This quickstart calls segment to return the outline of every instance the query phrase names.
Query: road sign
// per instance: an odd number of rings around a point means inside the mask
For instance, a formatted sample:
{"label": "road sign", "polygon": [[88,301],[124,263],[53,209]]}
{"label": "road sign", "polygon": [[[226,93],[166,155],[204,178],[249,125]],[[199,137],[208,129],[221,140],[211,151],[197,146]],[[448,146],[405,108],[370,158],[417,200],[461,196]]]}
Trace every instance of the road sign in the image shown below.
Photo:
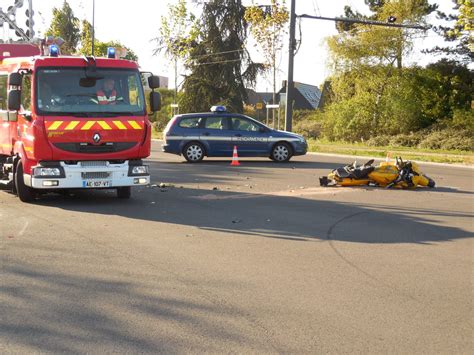
{"label": "road sign", "polygon": [[256,104],[256,109],[260,110],[263,109],[263,103],[259,102],[257,103]]}
{"label": "road sign", "polygon": [[276,109],[280,107],[280,105],[278,104],[267,104],[266,107],[268,109]]}

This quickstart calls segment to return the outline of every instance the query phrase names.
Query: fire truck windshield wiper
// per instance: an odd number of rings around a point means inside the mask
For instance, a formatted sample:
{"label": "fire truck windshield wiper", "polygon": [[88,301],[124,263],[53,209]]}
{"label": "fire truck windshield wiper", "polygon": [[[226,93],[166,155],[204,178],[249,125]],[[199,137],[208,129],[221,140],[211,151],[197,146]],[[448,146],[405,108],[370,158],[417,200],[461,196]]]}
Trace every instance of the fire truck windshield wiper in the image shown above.
{"label": "fire truck windshield wiper", "polygon": [[89,112],[68,112],[63,114],[68,115],[70,115],[76,117],[93,117],[93,114]]}

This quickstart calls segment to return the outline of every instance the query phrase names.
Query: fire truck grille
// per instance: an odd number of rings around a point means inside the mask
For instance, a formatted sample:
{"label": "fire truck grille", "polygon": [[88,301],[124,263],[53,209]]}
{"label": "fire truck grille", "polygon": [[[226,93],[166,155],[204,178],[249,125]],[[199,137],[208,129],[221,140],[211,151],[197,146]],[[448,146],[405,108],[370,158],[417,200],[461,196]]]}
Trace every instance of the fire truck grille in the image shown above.
{"label": "fire truck grille", "polygon": [[106,167],[108,164],[108,162],[106,161],[80,161],[80,165],[83,167]]}
{"label": "fire truck grille", "polygon": [[89,143],[54,143],[55,147],[65,151],[77,153],[94,154],[107,153],[124,151],[133,147],[138,143],[134,142],[109,142],[98,145],[94,145]]}
{"label": "fire truck grille", "polygon": [[82,174],[81,172],[82,179],[106,179],[110,177],[110,173],[106,172],[83,172]]}

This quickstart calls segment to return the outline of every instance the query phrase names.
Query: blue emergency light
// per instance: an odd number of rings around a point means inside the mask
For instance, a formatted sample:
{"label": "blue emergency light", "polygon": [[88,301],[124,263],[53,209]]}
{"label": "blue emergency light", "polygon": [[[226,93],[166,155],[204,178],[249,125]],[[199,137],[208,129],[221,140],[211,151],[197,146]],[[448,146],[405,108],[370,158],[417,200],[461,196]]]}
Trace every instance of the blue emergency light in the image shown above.
{"label": "blue emergency light", "polygon": [[49,46],[49,55],[52,57],[58,57],[59,53],[59,49],[58,46],[53,44]]}
{"label": "blue emergency light", "polygon": [[221,105],[216,105],[218,106],[212,106],[211,108],[211,112],[227,112],[226,107]]}
{"label": "blue emergency light", "polygon": [[115,48],[111,47],[108,47],[107,50],[107,57],[110,58],[115,58],[115,54],[116,54]]}

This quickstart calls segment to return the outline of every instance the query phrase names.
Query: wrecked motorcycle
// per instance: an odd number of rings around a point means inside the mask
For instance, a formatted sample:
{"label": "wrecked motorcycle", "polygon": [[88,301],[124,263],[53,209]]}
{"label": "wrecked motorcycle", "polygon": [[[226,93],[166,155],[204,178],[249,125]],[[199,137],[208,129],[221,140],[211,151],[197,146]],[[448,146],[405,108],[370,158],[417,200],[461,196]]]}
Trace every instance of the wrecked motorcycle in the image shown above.
{"label": "wrecked motorcycle", "polygon": [[328,175],[320,178],[320,186],[358,186],[365,185],[380,186],[390,188],[414,188],[418,186],[425,186],[433,188],[435,185],[435,181],[422,173],[417,163],[409,161],[403,161],[402,157],[397,157],[395,162],[382,162],[377,166],[373,166],[374,160],[372,159],[362,165],[358,165],[357,162],[335,169]]}

